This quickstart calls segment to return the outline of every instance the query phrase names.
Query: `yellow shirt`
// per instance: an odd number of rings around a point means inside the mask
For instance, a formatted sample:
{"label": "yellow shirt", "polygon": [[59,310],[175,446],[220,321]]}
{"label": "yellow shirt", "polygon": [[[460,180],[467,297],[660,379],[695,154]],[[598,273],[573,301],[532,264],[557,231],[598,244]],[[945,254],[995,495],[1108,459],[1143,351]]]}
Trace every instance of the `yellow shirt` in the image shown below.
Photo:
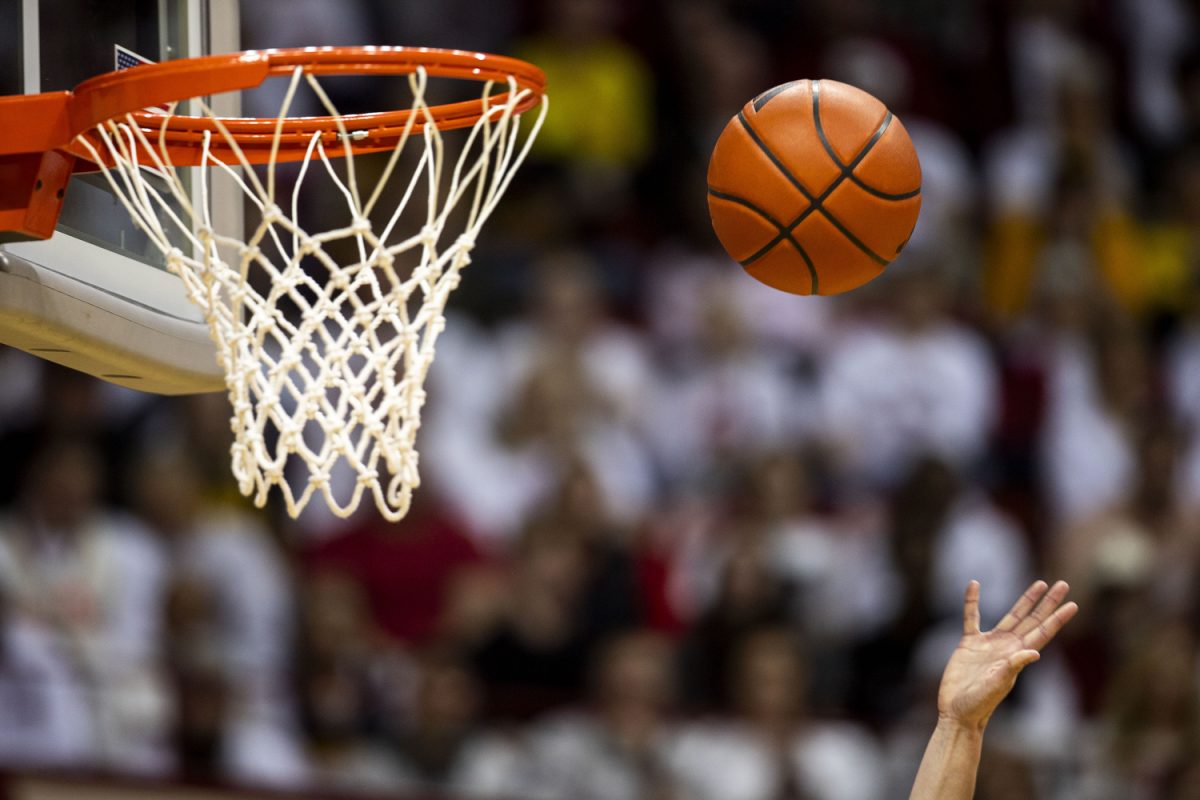
{"label": "yellow shirt", "polygon": [[652,136],[651,82],[647,67],[634,51],[616,40],[600,40],[576,49],[547,38],[529,41],[521,50],[521,56],[542,68],[546,72],[550,109],[535,148],[545,157],[574,161],[589,161],[618,166],[637,166],[648,154]]}

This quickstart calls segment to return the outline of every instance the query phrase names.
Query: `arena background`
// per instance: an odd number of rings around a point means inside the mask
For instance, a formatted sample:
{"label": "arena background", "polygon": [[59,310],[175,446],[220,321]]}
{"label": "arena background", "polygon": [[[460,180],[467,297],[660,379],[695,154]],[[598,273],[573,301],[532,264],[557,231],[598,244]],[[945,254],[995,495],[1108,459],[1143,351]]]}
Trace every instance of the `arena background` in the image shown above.
{"label": "arena background", "polygon": [[[1200,9],[1187,0],[643,0],[242,0],[244,47],[419,43],[518,54],[546,68],[553,108],[535,152],[479,244],[439,348],[421,442],[424,482],[408,520],[391,526],[366,510],[348,524],[312,510],[297,522],[244,502],[229,477],[227,408],[220,394],[172,399],[132,393],[7,349],[0,352],[0,754],[8,798],[280,797],[757,798],[903,798],[936,717],[936,681],[958,634],[961,594],[969,578],[982,581],[985,626],[1035,577],[1069,579],[1082,612],[1021,680],[989,729],[977,798],[1200,798],[1200,581]],[[705,216],[704,166],[718,131],[750,96],[800,76],[842,79],[877,94],[903,119],[922,157],[924,209],[911,245],[880,281],[837,300],[789,297],[758,285],[720,252]],[[375,83],[338,84],[342,111],[387,106]]]}

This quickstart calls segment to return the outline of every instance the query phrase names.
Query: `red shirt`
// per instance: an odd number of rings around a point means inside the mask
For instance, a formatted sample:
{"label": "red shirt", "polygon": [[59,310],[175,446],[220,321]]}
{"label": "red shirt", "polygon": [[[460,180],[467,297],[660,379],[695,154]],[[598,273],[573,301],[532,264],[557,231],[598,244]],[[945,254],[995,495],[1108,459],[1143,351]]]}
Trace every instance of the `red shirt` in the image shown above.
{"label": "red shirt", "polygon": [[358,527],[311,548],[304,558],[309,571],[337,571],[356,579],[363,588],[376,622],[384,632],[407,643],[422,644],[433,635],[441,615],[446,586],[459,568],[482,560],[478,548],[462,531],[443,517],[435,514],[412,515],[399,523],[392,524],[377,518],[368,520]]}

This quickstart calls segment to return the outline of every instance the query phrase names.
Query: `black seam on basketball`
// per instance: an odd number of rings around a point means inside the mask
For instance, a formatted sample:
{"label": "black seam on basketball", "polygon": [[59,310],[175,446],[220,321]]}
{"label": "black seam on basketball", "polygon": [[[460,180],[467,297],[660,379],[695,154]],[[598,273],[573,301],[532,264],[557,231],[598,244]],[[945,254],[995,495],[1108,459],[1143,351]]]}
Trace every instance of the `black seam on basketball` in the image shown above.
{"label": "black seam on basketball", "polygon": [[782,84],[764,92],[754,99],[751,104],[756,112],[760,112],[770,101],[783,92],[801,82],[802,81],[792,81],[787,83]]}
{"label": "black seam on basketball", "polygon": [[755,213],[777,228],[779,234],[758,251],[749,257],[738,262],[744,268],[751,265],[785,240],[791,243],[804,260],[810,273],[813,294],[817,294],[818,278],[815,266],[802,246],[791,234],[791,228],[786,229],[770,214],[744,198],[722,192],[708,186],[708,193],[713,197],[742,206]]}
{"label": "black seam on basketball", "polygon": [[[889,261],[878,255],[853,234],[822,205],[820,201],[804,187],[770,149],[751,126],[744,113],[740,111],[737,116],[740,123],[754,142],[790,183],[809,201],[810,205],[786,231],[790,238],[790,231],[814,210],[818,211],[853,244],[864,253],[882,266],[887,266]],[[826,190],[825,196],[832,191],[832,187]],[[814,91],[819,82],[813,81]]]}
{"label": "black seam on basketball", "polygon": [[[874,252],[856,237],[822,205],[823,200],[836,186],[828,187],[820,199],[814,196],[796,179],[752,128],[743,113],[739,112],[738,117],[745,130],[759,148],[780,171],[801,193],[811,204],[786,230],[788,234],[814,211],[818,211],[853,244],[864,253],[881,265],[886,266],[889,262]],[[813,81],[814,91],[818,82]]]}
{"label": "black seam on basketball", "polygon": [[811,203],[815,201],[815,197],[787,168],[770,149],[750,125],[744,113],[739,111],[738,119],[752,140],[791,184]]}
{"label": "black seam on basketball", "polygon": [[841,170],[841,174],[819,195],[811,202],[810,206],[788,225],[786,229],[790,233],[815,211],[819,210],[827,217],[832,219],[832,215],[824,207],[824,202],[847,177],[854,179],[852,171],[862,160],[883,134],[890,123],[892,116],[888,111],[881,126],[873,137],[855,157],[849,166],[842,166],[834,156],[835,161]]}
{"label": "black seam on basketball", "polygon": [[818,275],[814,264],[804,248],[789,232],[781,228],[779,234],[758,251],[746,259],[738,262],[744,268],[748,267],[785,241],[791,244],[803,259],[809,271],[811,286],[811,293],[818,294]]}
{"label": "black seam on basketball", "polygon": [[[849,168],[841,162],[829,143],[821,124],[819,100],[820,94],[820,80],[812,81],[813,113],[815,129],[824,148],[842,173],[834,180],[814,203],[826,219],[856,247],[882,266],[886,266],[890,262],[876,253],[857,237],[830,212],[823,205],[823,201],[847,178],[853,178],[853,169],[879,140],[890,123],[892,117],[891,113],[887,112],[881,126],[853,160]],[[793,225],[798,225],[800,221],[809,214],[806,210]]]}
{"label": "black seam on basketball", "polygon": [[778,235],[749,257],[738,262],[742,267],[748,267],[764,256],[787,238],[792,238],[781,231]]}
{"label": "black seam on basketball", "polygon": [[[789,231],[780,228],[780,233],[774,238],[756,252],[747,258],[737,262],[744,267],[748,267],[785,241],[791,243],[804,257],[807,262],[808,258],[807,253],[799,242],[793,237]],[[810,270],[815,275],[815,271],[810,263]]]}
{"label": "black seam on basketball", "polygon": [[814,263],[803,247],[799,243],[796,239],[788,234],[787,239],[797,251],[804,261],[809,271],[810,277],[810,294],[819,294],[819,286],[818,275]]}
{"label": "black seam on basketball", "polygon": [[831,159],[841,171],[841,176],[830,189],[830,191],[844,179],[848,179],[857,186],[873,196],[890,201],[899,201],[912,198],[920,194],[920,186],[910,192],[898,193],[887,193],[868,185],[855,174],[854,170],[869,153],[882,137],[893,120],[893,114],[887,110],[879,127],[870,139],[849,164],[843,164],[828,140],[821,122],[819,109],[820,81],[813,81],[812,91],[814,123],[820,142]]}
{"label": "black seam on basketball", "polygon": [[757,214],[776,228],[779,233],[765,245],[749,257],[738,262],[745,268],[766,254],[783,241],[788,240],[802,253],[803,249],[791,235],[790,229],[786,229],[783,225],[770,214],[744,198],[719,191],[708,186],[708,193],[713,197],[740,205]]}
{"label": "black seam on basketball", "polygon": [[708,189],[708,193],[713,196],[742,206],[752,211],[757,214],[777,228],[781,232],[785,231],[784,225],[767,212],[744,198],[714,189],[710,186]]}
{"label": "black seam on basketball", "polygon": [[901,201],[915,197],[921,194],[921,187],[909,192],[897,194],[890,194],[881,192],[871,187],[863,182],[856,175],[850,175],[851,182],[869,194],[884,200],[891,201]]}

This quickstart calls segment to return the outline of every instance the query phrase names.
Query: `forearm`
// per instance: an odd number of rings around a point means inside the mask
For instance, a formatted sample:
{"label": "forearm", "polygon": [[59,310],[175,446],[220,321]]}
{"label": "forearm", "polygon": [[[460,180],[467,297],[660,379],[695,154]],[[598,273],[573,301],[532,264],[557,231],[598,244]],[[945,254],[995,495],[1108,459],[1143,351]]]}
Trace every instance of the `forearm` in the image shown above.
{"label": "forearm", "polygon": [[941,718],[926,748],[909,800],[969,800],[973,796],[983,737],[983,728],[967,726]]}

